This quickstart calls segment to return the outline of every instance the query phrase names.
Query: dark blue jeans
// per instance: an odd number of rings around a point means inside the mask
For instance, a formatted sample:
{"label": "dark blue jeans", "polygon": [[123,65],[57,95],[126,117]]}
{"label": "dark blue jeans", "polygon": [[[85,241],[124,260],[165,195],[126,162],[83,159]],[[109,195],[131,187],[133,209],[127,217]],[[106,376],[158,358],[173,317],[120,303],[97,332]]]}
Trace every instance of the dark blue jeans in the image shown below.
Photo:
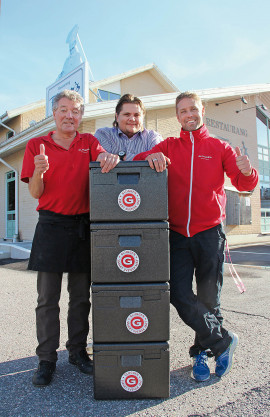
{"label": "dark blue jeans", "polygon": [[[232,338],[222,326],[223,320],[220,308],[220,297],[223,281],[224,250],[225,236],[222,225],[219,225],[212,228],[196,234],[192,237],[186,237],[174,231],[170,230],[170,272],[171,302],[178,312],[181,319],[195,331],[195,339],[194,344],[190,349],[190,356],[193,356],[204,350],[208,351],[209,356],[214,355],[217,357],[226,350],[230,343]],[[193,293],[193,278],[195,272],[197,292]]]}

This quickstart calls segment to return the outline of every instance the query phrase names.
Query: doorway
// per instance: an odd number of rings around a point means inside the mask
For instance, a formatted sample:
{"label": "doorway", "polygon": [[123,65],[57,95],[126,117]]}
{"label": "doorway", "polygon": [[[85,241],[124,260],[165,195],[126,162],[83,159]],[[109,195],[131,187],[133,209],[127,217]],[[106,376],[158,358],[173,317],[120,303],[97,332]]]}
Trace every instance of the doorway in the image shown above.
{"label": "doorway", "polygon": [[13,171],[9,171],[11,172],[6,173],[6,238],[13,238],[13,237],[15,233],[15,215],[16,217],[15,210],[15,172]]}

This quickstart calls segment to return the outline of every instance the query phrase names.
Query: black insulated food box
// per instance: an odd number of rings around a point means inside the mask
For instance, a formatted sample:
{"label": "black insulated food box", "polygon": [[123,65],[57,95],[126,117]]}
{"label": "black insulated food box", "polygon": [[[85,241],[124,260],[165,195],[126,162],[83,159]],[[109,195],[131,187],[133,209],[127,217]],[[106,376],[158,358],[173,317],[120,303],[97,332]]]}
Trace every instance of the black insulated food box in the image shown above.
{"label": "black insulated food box", "polygon": [[163,283],[161,284],[140,284],[118,285],[92,285],[92,307],[93,329],[93,339],[94,343],[118,343],[157,342],[165,341],[169,340],[169,283]]}
{"label": "black insulated food box", "polygon": [[159,173],[149,167],[148,161],[121,162],[113,169],[108,173],[101,173],[100,162],[90,162],[90,222],[115,221],[130,221],[167,220],[168,216],[167,199],[167,170]]}
{"label": "black insulated food box", "polygon": [[91,229],[91,279],[93,283],[115,283],[154,282],[165,282],[169,280],[169,250],[168,235],[169,237],[168,222],[162,222],[110,223],[93,223],[90,225]]}
{"label": "black insulated food box", "polygon": [[170,393],[169,389],[170,385],[169,362],[169,344],[165,342],[163,343],[148,343],[126,344],[94,344],[94,399],[120,399],[161,398],[168,398]]}

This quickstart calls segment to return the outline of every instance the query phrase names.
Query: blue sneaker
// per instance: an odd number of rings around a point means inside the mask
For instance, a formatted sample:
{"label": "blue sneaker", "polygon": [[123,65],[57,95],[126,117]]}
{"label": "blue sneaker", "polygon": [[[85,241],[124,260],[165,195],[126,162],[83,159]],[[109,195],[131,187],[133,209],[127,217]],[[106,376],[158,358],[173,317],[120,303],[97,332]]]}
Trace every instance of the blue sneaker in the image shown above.
{"label": "blue sneaker", "polygon": [[208,357],[206,352],[204,351],[203,351],[199,354],[194,356],[193,359],[193,366],[191,374],[191,377],[197,381],[200,382],[208,380],[210,377],[210,370],[208,366]]}
{"label": "blue sneaker", "polygon": [[238,337],[237,335],[233,333],[232,335],[233,337],[232,341],[228,348],[216,359],[216,363],[215,374],[219,377],[225,376],[230,370],[232,366],[233,356],[233,355],[238,343]]}

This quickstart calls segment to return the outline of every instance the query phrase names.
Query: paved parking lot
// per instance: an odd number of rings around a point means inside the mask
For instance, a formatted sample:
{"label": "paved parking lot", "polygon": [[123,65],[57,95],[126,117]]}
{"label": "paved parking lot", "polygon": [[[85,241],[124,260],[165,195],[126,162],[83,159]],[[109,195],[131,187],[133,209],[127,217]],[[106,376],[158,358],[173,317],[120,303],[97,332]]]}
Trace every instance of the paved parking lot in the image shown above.
{"label": "paved parking lot", "polygon": [[247,246],[234,248],[230,250],[231,257],[233,264],[250,265],[257,266],[270,267],[270,244],[249,245]]}
{"label": "paved parking lot", "polygon": [[[193,333],[178,317],[175,310],[171,307],[170,374],[170,399],[98,401],[93,399],[93,378],[81,373],[69,363],[65,345],[67,334],[66,322],[67,304],[66,278],[64,278],[61,302],[61,335],[59,359],[55,376],[51,385],[40,389],[33,387],[31,380],[32,374],[37,364],[35,353],[36,339],[35,335],[36,273],[25,270],[27,262],[23,261],[0,266],[0,293],[1,305],[0,326],[1,330],[0,337],[0,416],[11,417],[68,416],[120,417],[133,416],[217,417],[221,416],[240,417],[250,416],[270,417],[270,404],[269,393],[270,385],[269,326],[270,269],[266,267],[249,267],[238,265],[236,270],[243,280],[247,290],[244,294],[239,294],[226,265],[222,298],[222,304],[225,320],[225,327],[233,330],[239,335],[240,343],[236,351],[233,369],[227,376],[220,380],[212,374],[211,379],[203,383],[197,383],[190,378],[191,366],[188,354],[188,349],[193,339]],[[211,362],[211,372],[214,372],[214,362]]]}

